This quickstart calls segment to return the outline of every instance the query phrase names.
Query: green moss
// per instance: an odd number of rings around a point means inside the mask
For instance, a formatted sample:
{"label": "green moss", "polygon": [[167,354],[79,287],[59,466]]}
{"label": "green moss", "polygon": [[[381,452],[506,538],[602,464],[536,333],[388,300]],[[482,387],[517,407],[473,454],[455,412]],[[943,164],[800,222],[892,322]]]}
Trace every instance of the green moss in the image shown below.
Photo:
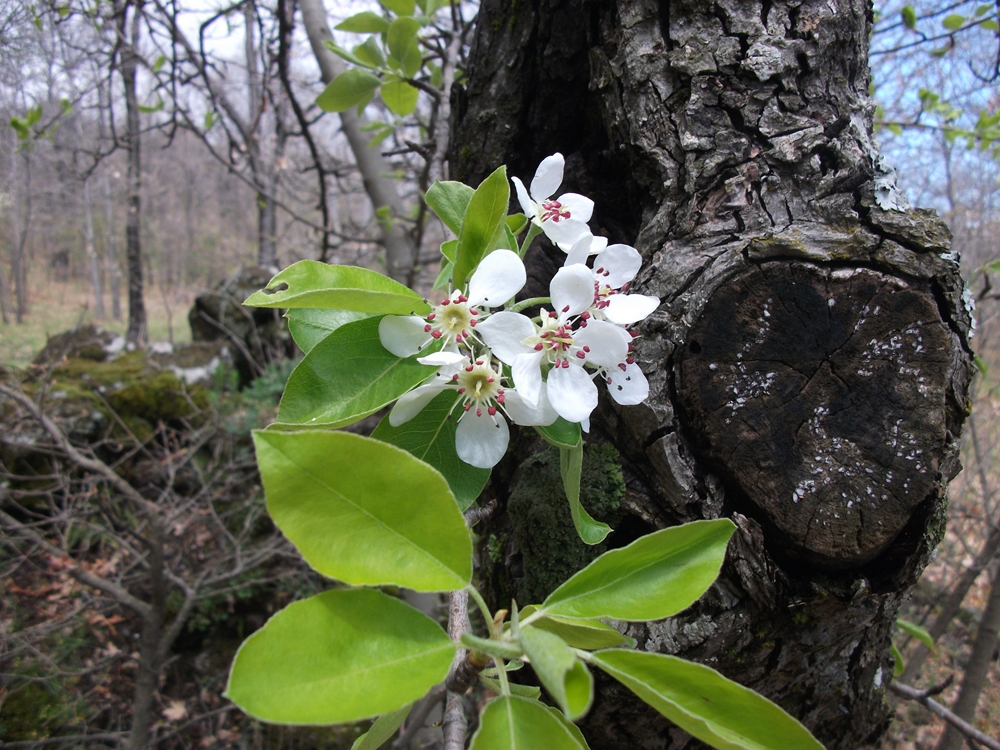
{"label": "green moss", "polygon": [[[521,604],[539,603],[555,588],[606,550],[606,543],[588,546],[580,540],[573,524],[559,471],[559,452],[554,448],[549,447],[531,456],[521,467],[521,473],[508,501],[508,510],[515,539],[522,555],[523,576],[514,582],[514,595]],[[586,447],[582,478],[581,501],[590,514],[614,527],[621,519],[620,505],[625,489],[617,452],[609,445]]]}
{"label": "green moss", "polygon": [[35,740],[47,738],[58,728],[61,711],[60,700],[38,683],[28,683],[10,692],[0,707],[0,739],[6,742]]}
{"label": "green moss", "polygon": [[487,549],[489,558],[493,564],[499,564],[503,558],[503,543],[501,539],[494,534],[490,534],[487,541]]}

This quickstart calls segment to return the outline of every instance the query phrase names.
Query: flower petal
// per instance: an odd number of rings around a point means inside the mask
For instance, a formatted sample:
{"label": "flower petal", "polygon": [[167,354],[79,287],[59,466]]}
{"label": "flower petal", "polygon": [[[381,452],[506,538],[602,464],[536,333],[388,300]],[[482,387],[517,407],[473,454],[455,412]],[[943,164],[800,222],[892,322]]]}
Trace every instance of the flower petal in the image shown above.
{"label": "flower petal", "polygon": [[532,348],[522,343],[527,338],[536,334],[536,328],[529,318],[519,313],[502,311],[489,316],[476,325],[475,331],[492,351],[495,356],[508,365],[512,365],[517,355],[534,351]]}
{"label": "flower petal", "polygon": [[563,219],[559,221],[549,220],[542,222],[541,227],[548,238],[553,242],[561,246],[566,245],[570,246],[578,239],[580,235],[589,232],[589,228],[585,222],[584,222],[572,218],[568,219]]}
{"label": "flower petal", "polygon": [[456,429],[456,451],[461,460],[478,468],[491,468],[501,460],[506,452],[509,441],[509,430],[504,418],[499,415],[491,418],[485,410],[481,416],[476,417],[475,410],[471,410],[462,417]]}
{"label": "flower petal", "polygon": [[598,404],[598,391],[590,376],[581,366],[571,365],[567,367],[554,368],[549,374],[547,380],[547,394],[550,402],[557,413],[569,422],[583,422]]}
{"label": "flower petal", "polygon": [[627,295],[621,294],[616,294],[608,297],[608,304],[602,311],[609,321],[618,325],[630,325],[644,319],[658,308],[660,301],[657,297],[634,294]]}
{"label": "flower petal", "polygon": [[518,199],[523,211],[530,219],[536,216],[537,211],[534,202],[531,200],[527,191],[520,179],[516,177],[512,177]]}
{"label": "flower petal", "polygon": [[557,199],[570,213],[570,218],[588,223],[593,214],[594,204],[593,200],[582,195],[574,193],[565,193]]}
{"label": "flower petal", "polygon": [[423,318],[416,316],[397,316],[387,315],[379,322],[379,336],[383,347],[398,357],[405,358],[412,356],[417,353],[432,339],[424,329],[427,324]]}
{"label": "flower petal", "polygon": [[591,349],[587,354],[586,360],[596,366],[611,370],[628,357],[628,346],[631,341],[631,335],[623,329],[601,320],[590,320],[585,328],[580,329],[574,333],[574,345],[581,348],[587,346]]}
{"label": "flower petal", "polygon": [[564,158],[561,153],[556,153],[544,159],[539,165],[530,186],[530,195],[538,204],[553,195],[563,180]]}
{"label": "flower petal", "polygon": [[418,363],[431,366],[449,366],[458,364],[460,362],[467,360],[467,357],[455,351],[441,350],[443,351],[434,352],[426,356],[417,358]]}
{"label": "flower petal", "polygon": [[642,257],[635,248],[624,244],[616,244],[606,247],[595,259],[594,264],[595,272],[598,273],[600,283],[616,290],[632,280],[638,272],[642,264]]}
{"label": "flower petal", "polygon": [[624,372],[619,366],[609,370],[609,378],[612,382],[608,384],[608,390],[612,398],[619,404],[628,406],[640,404],[648,396],[649,390],[648,380],[637,364],[626,364]]}
{"label": "flower petal", "polygon": [[559,268],[550,283],[550,294],[553,308],[561,320],[581,313],[589,308],[595,302],[594,275],[590,268],[580,264]]}
{"label": "flower petal", "polygon": [[594,238],[589,232],[582,235],[572,244],[567,252],[567,257],[563,266],[568,266],[578,264],[585,264],[589,257]]}
{"label": "flower petal", "polygon": [[485,257],[481,262],[469,281],[469,304],[476,306],[499,307],[515,296],[526,283],[526,273],[524,265],[517,253],[503,249],[498,249]]}
{"label": "flower petal", "polygon": [[514,423],[525,426],[546,426],[554,423],[558,416],[548,399],[546,391],[546,385],[542,383],[538,397],[537,406],[533,407],[527,403],[517,389],[505,390],[504,408],[507,414]]}
{"label": "flower petal", "polygon": [[444,379],[438,379],[438,381],[419,386],[400,397],[389,413],[389,423],[393,426],[398,426],[412,419],[432,400],[444,390],[452,386]]}
{"label": "flower petal", "polygon": [[540,364],[544,353],[532,351],[528,353],[519,354],[513,361],[511,373],[516,388],[525,402],[534,408],[538,403],[540,393],[543,386]]}

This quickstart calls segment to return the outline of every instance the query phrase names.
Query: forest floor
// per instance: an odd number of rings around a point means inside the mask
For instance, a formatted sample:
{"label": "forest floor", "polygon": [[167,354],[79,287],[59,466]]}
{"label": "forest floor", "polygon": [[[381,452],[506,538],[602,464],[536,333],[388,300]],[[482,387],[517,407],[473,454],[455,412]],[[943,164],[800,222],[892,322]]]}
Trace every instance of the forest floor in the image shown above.
{"label": "forest floor", "polygon": [[[124,334],[127,327],[127,292],[123,288],[122,301],[122,319],[112,319],[110,295],[106,293],[104,302],[107,313],[101,320],[94,314],[94,301],[90,285],[77,279],[63,282],[34,277],[29,287],[29,311],[24,323],[0,324],[0,365],[25,367],[45,345],[48,337],[85,323],[93,323],[118,334]],[[178,344],[190,341],[191,333],[187,321],[187,313],[200,290],[189,287],[163,293],[159,288],[147,289],[145,302],[148,321],[148,338],[150,342],[165,341]]]}

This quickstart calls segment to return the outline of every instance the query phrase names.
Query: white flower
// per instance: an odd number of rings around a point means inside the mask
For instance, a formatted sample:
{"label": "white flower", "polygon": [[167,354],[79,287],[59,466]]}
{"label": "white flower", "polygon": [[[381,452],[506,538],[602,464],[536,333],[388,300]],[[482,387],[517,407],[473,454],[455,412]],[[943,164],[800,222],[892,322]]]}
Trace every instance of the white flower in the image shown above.
{"label": "white flower", "polygon": [[527,281],[523,263],[516,253],[508,250],[496,250],[483,259],[469,281],[467,295],[457,290],[435,307],[426,317],[414,316],[385,316],[379,323],[379,334],[382,345],[389,351],[399,357],[406,358],[418,353],[434,340],[441,340],[444,344],[440,352],[418,359],[422,364],[439,365],[453,363],[459,359],[458,346],[474,336],[475,326],[489,308],[501,306],[516,295]]}
{"label": "white flower", "polygon": [[501,371],[490,366],[490,353],[486,353],[474,361],[463,357],[459,362],[446,365],[422,385],[402,396],[390,412],[389,423],[396,427],[415,417],[435,396],[448,389],[457,391],[463,406],[456,431],[456,452],[462,461],[479,468],[491,468],[503,458],[509,442],[509,430],[503,415],[504,411],[515,423],[527,426],[542,426],[551,424],[558,418],[542,391],[536,405],[528,405],[516,390],[503,388]]}
{"label": "white flower", "polygon": [[591,217],[594,205],[592,200],[576,193],[566,193],[555,199],[551,198],[563,180],[564,160],[562,154],[556,153],[544,159],[539,165],[530,186],[530,195],[519,178],[513,177],[518,200],[525,214],[555,243],[567,248],[573,244],[582,233],[589,232],[586,225]]}
{"label": "white flower", "polygon": [[[635,248],[620,243],[608,246],[596,255],[592,275],[594,299],[587,311],[595,317],[619,325],[628,326],[643,320],[660,305],[659,298],[647,295],[623,294],[640,269],[642,262],[641,256]],[[586,237],[581,237],[573,246],[567,256],[565,267],[585,264],[589,251]]]}

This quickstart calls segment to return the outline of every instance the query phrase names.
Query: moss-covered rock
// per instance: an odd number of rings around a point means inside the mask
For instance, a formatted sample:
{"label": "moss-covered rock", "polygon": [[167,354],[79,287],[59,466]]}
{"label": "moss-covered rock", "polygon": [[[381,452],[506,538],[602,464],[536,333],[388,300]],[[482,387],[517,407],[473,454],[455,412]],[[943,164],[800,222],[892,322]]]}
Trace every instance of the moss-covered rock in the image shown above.
{"label": "moss-covered rock", "polygon": [[60,333],[48,338],[46,345],[34,358],[33,363],[40,366],[48,366],[69,357],[103,362],[123,350],[125,343],[123,338],[92,324],[86,324]]}

